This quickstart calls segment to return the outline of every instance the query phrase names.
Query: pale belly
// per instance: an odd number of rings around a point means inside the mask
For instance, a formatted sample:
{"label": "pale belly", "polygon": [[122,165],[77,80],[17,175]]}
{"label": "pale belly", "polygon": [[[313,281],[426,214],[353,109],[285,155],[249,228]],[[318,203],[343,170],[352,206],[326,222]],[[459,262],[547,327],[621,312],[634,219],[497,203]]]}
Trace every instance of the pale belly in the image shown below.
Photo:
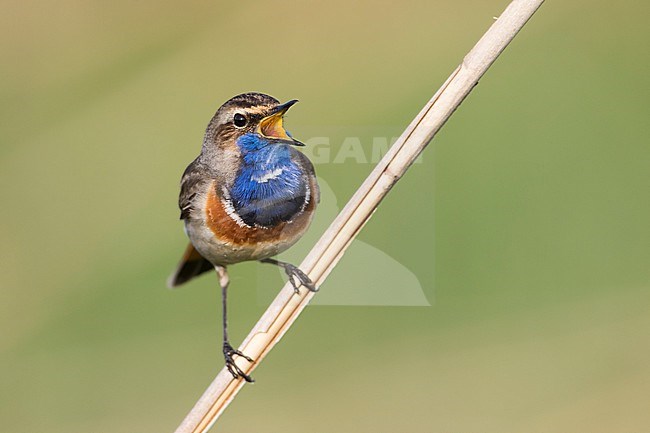
{"label": "pale belly", "polygon": [[214,264],[228,265],[246,261],[259,260],[271,257],[281,253],[296,243],[305,232],[311,219],[311,215],[307,224],[303,221],[304,226],[303,230],[294,231],[291,236],[282,236],[282,239],[274,240],[258,241],[254,243],[247,243],[239,244],[220,237],[216,236],[211,229],[201,222],[195,220],[187,221],[185,226],[188,237],[198,252],[209,261]]}

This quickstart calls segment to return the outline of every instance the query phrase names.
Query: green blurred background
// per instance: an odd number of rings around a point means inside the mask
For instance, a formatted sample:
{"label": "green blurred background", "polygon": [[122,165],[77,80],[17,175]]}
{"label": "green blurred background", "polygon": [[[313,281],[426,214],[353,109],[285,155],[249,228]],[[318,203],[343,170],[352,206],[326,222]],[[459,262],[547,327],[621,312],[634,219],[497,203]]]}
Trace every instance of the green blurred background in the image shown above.
{"label": "green blurred background", "polygon": [[[2,257],[0,261],[0,419],[5,432],[172,432],[221,366],[217,280],[209,275],[176,292],[163,285],[186,243],[176,206],[180,173],[199,151],[203,130],[214,111],[228,98],[243,91],[260,90],[282,99],[300,98],[287,123],[294,135],[367,126],[402,128],[409,122],[506,5],[507,1],[154,2],[66,0],[47,3],[11,0],[2,3],[0,35],[2,49],[0,177]],[[650,431],[647,405],[650,394],[650,162],[648,1],[547,2],[523,30],[384,203],[361,234],[360,240],[387,253],[418,277],[432,307],[310,307],[255,374],[257,384],[246,387],[213,431],[328,432],[633,432]],[[239,343],[265,308],[256,298],[261,274],[271,294],[281,286],[280,276],[255,263],[232,268],[232,339]],[[340,208],[372,168],[371,163],[318,164],[318,173],[336,195]],[[374,273],[370,264],[345,263],[360,275]],[[316,237],[328,221],[321,219],[309,236]]]}

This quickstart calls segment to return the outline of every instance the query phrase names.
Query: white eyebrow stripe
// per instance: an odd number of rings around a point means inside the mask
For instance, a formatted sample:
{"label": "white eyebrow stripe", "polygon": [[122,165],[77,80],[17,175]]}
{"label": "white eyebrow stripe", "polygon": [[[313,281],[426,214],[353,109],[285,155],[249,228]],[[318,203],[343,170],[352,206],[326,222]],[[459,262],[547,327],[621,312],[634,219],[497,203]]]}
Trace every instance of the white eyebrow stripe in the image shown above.
{"label": "white eyebrow stripe", "polygon": [[248,112],[250,114],[261,114],[266,112],[271,107],[264,105],[255,105],[257,106],[253,106],[244,108],[244,111]]}
{"label": "white eyebrow stripe", "polygon": [[258,183],[265,183],[276,178],[281,175],[284,171],[284,167],[280,167],[273,170],[270,170],[263,173],[261,175],[255,174],[251,176],[251,180],[252,180]]}

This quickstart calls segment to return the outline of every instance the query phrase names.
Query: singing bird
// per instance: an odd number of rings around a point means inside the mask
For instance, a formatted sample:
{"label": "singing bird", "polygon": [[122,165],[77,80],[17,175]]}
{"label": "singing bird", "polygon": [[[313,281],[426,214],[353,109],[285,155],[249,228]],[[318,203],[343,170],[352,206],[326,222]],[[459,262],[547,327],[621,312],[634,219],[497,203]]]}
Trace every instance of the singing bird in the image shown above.
{"label": "singing bird", "polygon": [[176,287],[211,269],[216,269],[222,293],[223,351],[226,366],[234,378],[241,377],[249,382],[254,381],[235,364],[233,356],[241,356],[253,363],[251,358],[230,346],[227,328],[227,293],[229,280],[226,266],[246,261],[258,261],[279,266],[284,269],[297,294],[301,285],[311,291],[316,291],[316,286],[297,266],[271,258],[290,247],[301,238],[311,223],[319,198],[319,190],[313,165],[306,156],[294,147],[305,145],[292,137],[283,127],[283,116],[298,100],[291,100],[282,104],[276,98],[260,93],[245,93],[231,98],[220,107],[207,126],[200,155],[188,166],[182,176],[179,203],[181,214],[190,243],[177,268],[168,281],[169,287]]}

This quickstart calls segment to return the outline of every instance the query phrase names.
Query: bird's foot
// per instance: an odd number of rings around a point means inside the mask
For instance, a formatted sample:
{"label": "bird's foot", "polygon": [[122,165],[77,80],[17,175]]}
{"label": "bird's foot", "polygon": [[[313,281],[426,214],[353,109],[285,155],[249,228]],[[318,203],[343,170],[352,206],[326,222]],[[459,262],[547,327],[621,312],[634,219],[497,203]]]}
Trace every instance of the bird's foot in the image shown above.
{"label": "bird's foot", "polygon": [[284,269],[285,272],[296,294],[300,294],[299,289],[301,285],[313,292],[317,292],[318,289],[311,279],[300,269],[296,266],[289,263],[276,260],[271,258],[261,260],[262,263],[267,263],[274,264]]}
{"label": "bird's foot", "polygon": [[296,294],[300,294],[299,287],[302,285],[310,291],[317,293],[318,289],[309,277],[300,269],[298,267],[288,263],[283,263],[282,266],[289,279],[289,280],[293,287]]}
{"label": "bird's foot", "polygon": [[238,350],[233,348],[227,340],[223,344],[223,351],[225,362],[226,367],[235,379],[242,377],[245,381],[251,383],[255,381],[241,369],[235,362],[233,356],[236,355],[242,357],[248,361],[252,363],[254,360]]}

